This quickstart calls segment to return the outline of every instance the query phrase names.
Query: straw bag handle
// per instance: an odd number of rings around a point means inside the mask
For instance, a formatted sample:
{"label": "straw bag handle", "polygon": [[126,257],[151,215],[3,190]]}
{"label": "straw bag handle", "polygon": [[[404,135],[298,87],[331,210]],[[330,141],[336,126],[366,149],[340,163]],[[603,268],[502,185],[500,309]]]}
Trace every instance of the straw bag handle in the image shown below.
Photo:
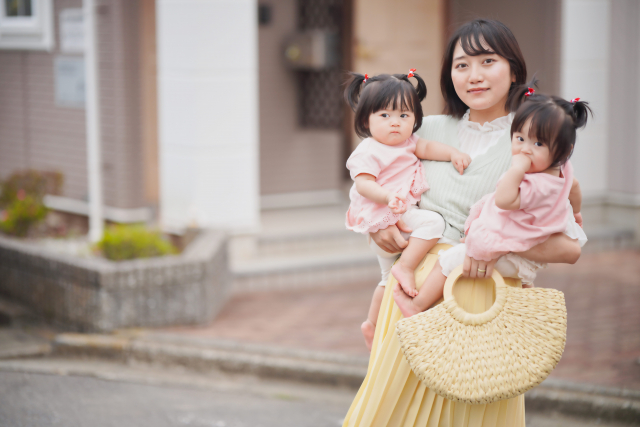
{"label": "straw bag handle", "polygon": [[459,265],[449,275],[446,281],[443,292],[444,298],[444,303],[443,303],[454,319],[465,325],[480,325],[491,321],[502,311],[506,300],[507,292],[507,287],[501,274],[494,269],[491,277],[495,283],[496,294],[496,298],[493,305],[486,311],[481,313],[470,313],[461,308],[457,303],[453,295],[453,289],[454,285],[463,273],[463,266]]}

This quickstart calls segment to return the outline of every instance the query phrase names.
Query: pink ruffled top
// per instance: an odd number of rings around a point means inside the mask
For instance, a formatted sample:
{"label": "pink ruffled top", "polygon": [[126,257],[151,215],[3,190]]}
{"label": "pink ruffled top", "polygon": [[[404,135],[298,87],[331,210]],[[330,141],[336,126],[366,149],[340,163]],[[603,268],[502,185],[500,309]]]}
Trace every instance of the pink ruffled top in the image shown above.
{"label": "pink ruffled top", "polygon": [[[416,146],[419,137],[415,133],[403,142],[394,146],[385,145],[372,138],[365,139],[358,145],[347,161],[347,165],[352,179],[363,173],[373,175],[381,186],[406,198],[409,204],[413,204],[419,201],[421,194],[429,189],[424,176],[422,164],[415,154]],[[350,206],[346,216],[346,228],[361,233],[372,233],[394,224],[400,219],[401,215],[393,214],[387,205],[375,203],[357,193],[355,182],[350,191]]]}
{"label": "pink ruffled top", "polygon": [[568,218],[571,213],[567,202],[573,181],[573,169],[569,161],[561,169],[561,176],[557,177],[546,173],[538,173],[526,174],[520,186],[520,210],[502,210],[495,205],[495,192],[488,194],[471,207],[470,214],[465,224],[467,255],[478,260],[489,261],[509,252],[518,252],[525,251],[543,242],[551,235],[565,230]]}

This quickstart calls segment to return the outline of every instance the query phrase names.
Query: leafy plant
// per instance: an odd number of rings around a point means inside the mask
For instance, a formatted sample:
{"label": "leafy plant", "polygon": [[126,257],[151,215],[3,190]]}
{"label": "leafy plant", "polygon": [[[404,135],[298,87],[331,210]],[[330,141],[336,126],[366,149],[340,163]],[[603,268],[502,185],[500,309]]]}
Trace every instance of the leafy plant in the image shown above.
{"label": "leafy plant", "polygon": [[58,173],[50,173],[30,170],[14,173],[1,184],[2,190],[0,194],[0,230],[7,234],[18,236],[26,236],[31,228],[46,217],[48,210],[43,203],[44,194],[50,193],[57,194],[62,184],[62,175]]}
{"label": "leafy plant", "polygon": [[178,253],[176,249],[169,241],[165,240],[159,231],[148,230],[144,225],[117,225],[111,227],[105,231],[103,238],[96,246],[106,258],[114,261],[161,256]]}

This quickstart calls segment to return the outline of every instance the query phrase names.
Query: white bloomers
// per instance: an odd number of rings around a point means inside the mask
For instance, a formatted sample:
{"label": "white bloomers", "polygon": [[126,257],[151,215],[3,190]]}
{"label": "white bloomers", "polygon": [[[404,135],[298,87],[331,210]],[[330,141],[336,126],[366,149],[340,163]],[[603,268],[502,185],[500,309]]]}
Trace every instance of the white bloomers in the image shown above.
{"label": "white bloomers", "polygon": [[[410,233],[400,232],[405,239],[412,238],[417,238],[425,240],[429,240],[437,238],[442,238],[445,227],[445,223],[443,217],[439,214],[432,211],[419,209],[416,205],[411,205],[401,218],[404,223],[414,231]],[[369,236],[369,247],[376,253],[381,269],[381,280],[378,285],[385,286],[389,276],[392,267],[398,257],[400,256],[401,252],[392,254],[385,251],[379,247]]]}

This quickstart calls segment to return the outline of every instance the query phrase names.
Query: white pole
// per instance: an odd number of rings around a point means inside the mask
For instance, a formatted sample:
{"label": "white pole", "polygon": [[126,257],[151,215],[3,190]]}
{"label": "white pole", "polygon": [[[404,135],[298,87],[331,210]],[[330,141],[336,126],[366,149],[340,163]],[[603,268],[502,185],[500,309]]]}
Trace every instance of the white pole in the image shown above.
{"label": "white pole", "polygon": [[91,242],[98,242],[103,236],[103,208],[101,166],[101,142],[99,96],[98,83],[98,73],[95,0],[83,0],[85,49],[85,63],[86,105],[85,109],[86,117],[87,148],[89,199],[89,237]]}

